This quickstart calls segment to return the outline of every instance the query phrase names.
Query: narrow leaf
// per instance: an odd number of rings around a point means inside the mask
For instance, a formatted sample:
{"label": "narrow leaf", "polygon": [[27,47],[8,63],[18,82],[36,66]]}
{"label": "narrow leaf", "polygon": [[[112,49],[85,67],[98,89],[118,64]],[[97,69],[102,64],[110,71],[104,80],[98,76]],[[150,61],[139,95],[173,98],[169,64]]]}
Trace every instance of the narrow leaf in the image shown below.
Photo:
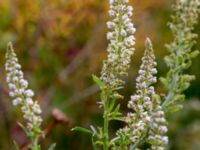
{"label": "narrow leaf", "polygon": [[103,82],[99,79],[101,78],[96,77],[98,76],[92,75],[93,80],[99,87],[100,88],[104,87],[103,86]]}
{"label": "narrow leaf", "polygon": [[92,135],[94,133],[92,131],[86,128],[80,127],[76,127],[71,130],[73,131],[79,131],[87,133]]}

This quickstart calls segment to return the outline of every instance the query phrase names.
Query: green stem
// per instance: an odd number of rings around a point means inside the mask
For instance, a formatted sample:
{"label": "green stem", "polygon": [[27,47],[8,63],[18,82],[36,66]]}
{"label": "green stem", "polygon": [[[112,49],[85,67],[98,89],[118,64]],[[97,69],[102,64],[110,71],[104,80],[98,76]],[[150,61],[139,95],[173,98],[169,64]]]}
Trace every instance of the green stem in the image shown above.
{"label": "green stem", "polygon": [[109,136],[108,131],[109,125],[108,110],[109,102],[107,97],[104,102],[104,125],[103,129],[104,133],[104,143],[103,148],[104,150],[108,150],[109,146]]}
{"label": "green stem", "polygon": [[32,145],[31,150],[39,150],[38,143],[38,138],[37,137],[32,140]]}
{"label": "green stem", "polygon": [[[175,92],[179,76],[179,72],[175,72],[173,77],[172,80],[169,90],[169,91],[163,103],[162,102],[162,107],[165,108],[166,104],[173,99],[173,97],[177,94]],[[173,69],[174,70],[176,70],[180,65],[178,61],[179,52],[177,50],[175,54],[176,56],[176,63]],[[179,48],[180,47],[176,48],[179,49]]]}

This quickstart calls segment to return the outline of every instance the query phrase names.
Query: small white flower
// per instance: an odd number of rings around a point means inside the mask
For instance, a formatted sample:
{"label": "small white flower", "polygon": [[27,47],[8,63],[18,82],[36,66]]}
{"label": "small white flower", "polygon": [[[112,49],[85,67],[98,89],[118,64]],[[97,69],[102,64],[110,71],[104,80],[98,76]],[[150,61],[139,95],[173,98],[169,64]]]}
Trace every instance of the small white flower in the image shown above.
{"label": "small white flower", "polygon": [[125,37],[127,36],[127,34],[125,30],[122,30],[121,33],[122,36]]}
{"label": "small white flower", "polygon": [[112,32],[108,32],[107,35],[107,39],[110,40],[113,38],[113,33]]}
{"label": "small white flower", "polygon": [[151,71],[152,74],[157,74],[157,69],[155,68],[154,67]]}
{"label": "small white flower", "polygon": [[111,29],[112,28],[115,26],[115,23],[111,21],[108,21],[107,23],[107,27]]}
{"label": "small white flower", "polygon": [[34,92],[31,90],[29,89],[25,91],[25,95],[28,97],[33,97],[34,96]]}
{"label": "small white flower", "polygon": [[10,97],[14,97],[15,95],[15,93],[11,91],[10,90],[9,95]]}
{"label": "small white flower", "polygon": [[14,106],[15,106],[21,103],[22,101],[22,99],[21,98],[17,98],[12,101],[12,102]]}
{"label": "small white flower", "polygon": [[28,86],[28,82],[26,80],[22,79],[20,81],[21,86],[25,88],[29,87]]}
{"label": "small white flower", "polygon": [[26,98],[25,101],[27,103],[30,105],[33,105],[33,100],[30,98]]}
{"label": "small white flower", "polygon": [[16,76],[14,77],[13,78],[13,82],[16,82],[20,79]]}

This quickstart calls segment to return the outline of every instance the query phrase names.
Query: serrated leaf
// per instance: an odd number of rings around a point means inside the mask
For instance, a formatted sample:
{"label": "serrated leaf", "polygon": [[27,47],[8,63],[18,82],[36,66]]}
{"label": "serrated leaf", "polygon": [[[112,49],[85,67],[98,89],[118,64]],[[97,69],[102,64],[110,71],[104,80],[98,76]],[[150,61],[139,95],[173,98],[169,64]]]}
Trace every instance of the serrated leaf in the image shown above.
{"label": "serrated leaf", "polygon": [[79,131],[87,133],[92,135],[94,133],[92,131],[86,128],[80,127],[76,127],[71,130],[73,131]]}
{"label": "serrated leaf", "polygon": [[56,146],[56,143],[53,143],[53,145],[52,143],[48,149],[49,150],[54,150]]}

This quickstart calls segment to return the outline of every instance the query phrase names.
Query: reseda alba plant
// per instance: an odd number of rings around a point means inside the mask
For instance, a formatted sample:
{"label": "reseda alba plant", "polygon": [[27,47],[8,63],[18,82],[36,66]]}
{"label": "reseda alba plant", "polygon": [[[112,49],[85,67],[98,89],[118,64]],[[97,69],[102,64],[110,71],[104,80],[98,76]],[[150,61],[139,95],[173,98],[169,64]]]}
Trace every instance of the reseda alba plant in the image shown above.
{"label": "reseda alba plant", "polygon": [[[131,110],[125,118],[120,112],[120,106],[117,102],[117,99],[121,99],[124,97],[118,93],[118,90],[123,88],[124,82],[121,77],[125,76],[130,65],[131,57],[134,51],[135,38],[132,34],[136,31],[133,24],[130,19],[132,15],[133,8],[128,5],[129,0],[109,0],[110,7],[109,14],[113,21],[107,21],[107,25],[110,30],[107,34],[107,38],[109,41],[108,49],[107,47],[108,55],[107,60],[104,61],[100,78],[93,75],[93,79],[101,90],[99,106],[103,109],[103,115],[104,123],[102,127],[97,127],[91,126],[91,130],[80,127],[77,127],[72,130],[79,130],[91,134],[93,147],[95,149],[100,148],[104,150],[112,149],[113,150],[131,150],[140,149],[144,143],[148,143],[146,148],[154,150],[162,150],[166,149],[168,142],[168,138],[166,134],[168,130],[167,125],[167,114],[177,111],[182,107],[181,101],[183,101],[185,96],[182,92],[190,86],[190,81],[194,79],[194,76],[183,74],[183,71],[191,66],[191,59],[196,57],[200,51],[192,51],[197,35],[192,32],[197,21],[200,10],[200,0],[176,0],[176,4],[173,6],[175,14],[172,17],[172,21],[169,25],[175,40],[170,44],[166,46],[170,53],[169,56],[165,56],[165,61],[169,69],[169,70],[165,78],[160,78],[160,79],[168,91],[165,97],[162,97],[154,91],[154,84],[158,81],[155,75],[157,72],[155,58],[152,45],[150,39],[147,38],[146,43],[146,48],[139,71],[139,75],[136,80],[136,93],[133,95],[128,103],[128,107]],[[127,124],[125,127],[118,130],[115,137],[111,137],[109,131],[109,123],[113,120],[117,120],[125,122]]]}
{"label": "reseda alba plant", "polygon": [[[7,81],[10,92],[9,93],[10,97],[12,97],[12,102],[14,106],[19,106],[23,115],[23,119],[27,120],[27,125],[25,126],[20,123],[19,124],[23,129],[28,137],[30,138],[31,142],[30,149],[33,150],[40,150],[41,148],[39,144],[38,143],[39,137],[40,137],[42,133],[41,127],[42,120],[41,116],[40,116],[42,112],[40,107],[37,101],[33,101],[34,92],[30,89],[28,89],[28,84],[27,80],[24,79],[24,75],[21,69],[21,65],[19,64],[18,59],[13,49],[13,47],[11,43],[9,43],[8,46],[6,54],[6,61],[5,68],[7,72]],[[54,150],[55,144],[53,144],[50,148],[50,150]],[[19,149],[18,145],[16,143],[16,149]]]}
{"label": "reseda alba plant", "polygon": [[[119,90],[122,89],[125,83],[121,78],[127,76],[130,65],[131,58],[134,52],[135,39],[134,34],[136,30],[130,19],[133,13],[133,7],[128,5],[129,0],[109,0],[110,9],[109,14],[112,20],[107,22],[108,29],[107,38],[109,42],[107,50],[108,54],[107,59],[104,61],[100,77],[93,75],[93,80],[101,89],[99,107],[103,109],[103,125],[100,127],[91,126],[91,129],[76,127],[72,130],[79,130],[91,134],[92,138],[92,144],[94,149],[113,150],[131,150],[142,149],[144,144],[146,145],[145,149],[160,150],[167,149],[168,141],[167,133],[168,129],[167,115],[176,111],[183,107],[181,103],[185,97],[183,93],[190,85],[190,81],[194,79],[194,76],[184,74],[184,70],[190,67],[193,59],[198,55],[199,51],[192,51],[197,35],[192,33],[194,26],[197,22],[200,11],[200,0],[177,0],[173,8],[175,13],[172,17],[172,21],[169,25],[173,35],[174,39],[172,43],[166,46],[170,54],[164,58],[169,70],[165,77],[159,78],[168,90],[165,96],[162,96],[155,91],[154,84],[157,83],[157,75],[156,63],[152,44],[149,38],[146,39],[144,56],[142,58],[142,63],[138,72],[138,76],[136,79],[136,91],[131,97],[127,104],[129,111],[125,117],[120,111],[120,105],[116,100],[123,99],[123,95],[119,94]],[[19,63],[11,43],[9,43],[6,55],[6,63],[5,67],[7,72],[7,79],[10,97],[12,97],[14,106],[19,106],[25,120],[27,120],[27,125],[19,124],[24,130],[31,141],[30,150],[42,150],[38,140],[42,136],[41,122],[42,124],[41,109],[37,102],[32,99],[34,95],[33,91],[28,88],[28,83],[25,79]],[[111,135],[109,130],[110,124],[114,120],[123,122],[127,125],[117,130],[115,136]],[[53,150],[56,144],[53,144],[48,150]],[[16,143],[16,149],[19,149],[17,145]]]}

